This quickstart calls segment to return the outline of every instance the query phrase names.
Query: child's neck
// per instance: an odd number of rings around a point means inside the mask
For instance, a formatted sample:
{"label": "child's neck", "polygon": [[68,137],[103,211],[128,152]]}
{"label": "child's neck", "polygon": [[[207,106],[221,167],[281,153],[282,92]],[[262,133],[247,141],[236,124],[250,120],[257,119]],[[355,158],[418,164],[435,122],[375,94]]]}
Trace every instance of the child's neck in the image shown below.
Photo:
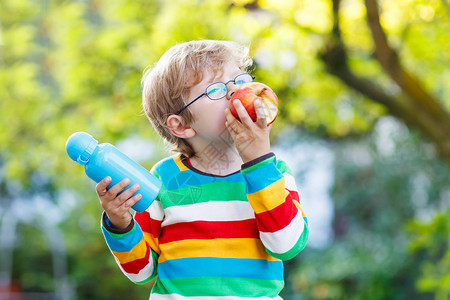
{"label": "child's neck", "polygon": [[195,155],[189,158],[191,163],[193,167],[205,173],[222,176],[231,174],[235,172],[240,170],[243,162],[236,149],[234,145],[231,145],[223,143],[211,143],[197,150]]}

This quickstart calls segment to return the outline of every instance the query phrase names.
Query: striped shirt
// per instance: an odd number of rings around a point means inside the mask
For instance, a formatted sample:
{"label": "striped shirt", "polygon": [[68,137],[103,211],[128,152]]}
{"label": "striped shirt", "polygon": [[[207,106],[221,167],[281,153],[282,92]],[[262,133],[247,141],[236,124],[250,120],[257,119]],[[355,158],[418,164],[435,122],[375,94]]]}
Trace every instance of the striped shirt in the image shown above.
{"label": "striped shirt", "polygon": [[275,154],[271,153],[243,165],[241,171],[225,176],[216,176],[200,172],[188,164],[185,157],[179,155],[167,158],[156,164],[150,172],[162,180],[163,186],[157,198],[145,212],[136,213],[129,227],[121,231],[111,227],[107,215],[103,214],[102,230],[107,243],[123,273],[135,283],[145,283],[157,277],[149,299],[227,299],[281,299],[278,295],[284,285],[282,260],[291,259],[304,248],[308,237],[307,220],[300,207],[298,193],[292,173],[284,161],[276,160]]}

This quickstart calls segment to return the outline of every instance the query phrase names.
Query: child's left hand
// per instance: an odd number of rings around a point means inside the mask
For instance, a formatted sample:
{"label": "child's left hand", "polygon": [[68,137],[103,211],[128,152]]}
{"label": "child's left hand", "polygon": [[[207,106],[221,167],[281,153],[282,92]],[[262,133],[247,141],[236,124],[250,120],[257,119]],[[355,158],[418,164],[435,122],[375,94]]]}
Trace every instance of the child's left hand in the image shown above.
{"label": "child's left hand", "polygon": [[226,122],[226,126],[244,163],[248,162],[270,152],[270,141],[269,136],[272,125],[267,126],[266,122],[265,113],[260,100],[256,100],[254,103],[257,119],[255,123],[253,121],[242,104],[241,101],[236,99],[233,103],[241,121],[237,120],[230,112],[229,108],[226,109],[225,113],[227,121]]}

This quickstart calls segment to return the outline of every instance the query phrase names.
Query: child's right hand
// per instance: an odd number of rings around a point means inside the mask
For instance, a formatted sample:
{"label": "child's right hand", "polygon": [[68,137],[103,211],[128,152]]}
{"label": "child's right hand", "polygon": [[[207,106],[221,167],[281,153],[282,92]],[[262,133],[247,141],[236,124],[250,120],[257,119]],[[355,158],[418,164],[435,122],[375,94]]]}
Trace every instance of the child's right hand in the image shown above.
{"label": "child's right hand", "polygon": [[134,204],[142,198],[142,194],[138,194],[132,197],[130,197],[139,190],[139,185],[135,184],[126,190],[123,190],[130,184],[130,180],[128,178],[124,179],[112,187],[108,190],[106,189],[111,180],[109,176],[99,182],[96,187],[96,191],[101,204],[113,226],[119,229],[123,229],[129,226],[132,220],[132,216],[129,210]]}

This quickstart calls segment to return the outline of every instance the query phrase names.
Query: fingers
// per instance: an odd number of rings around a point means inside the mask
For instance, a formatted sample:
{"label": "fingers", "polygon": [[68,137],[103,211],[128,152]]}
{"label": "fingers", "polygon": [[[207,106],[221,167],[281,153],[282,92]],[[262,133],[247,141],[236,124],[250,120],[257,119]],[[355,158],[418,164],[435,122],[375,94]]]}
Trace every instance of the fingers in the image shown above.
{"label": "fingers", "polygon": [[125,178],[118,183],[114,185],[108,190],[106,194],[112,199],[114,198],[121,192],[130,184],[130,180],[127,178]]}
{"label": "fingers", "polygon": [[128,209],[134,205],[137,202],[142,199],[142,195],[141,194],[137,194],[132,197],[126,200],[122,205],[127,209]]}
{"label": "fingers", "polygon": [[226,126],[226,127],[232,136],[235,136],[239,131],[241,125],[242,127],[242,125],[234,116],[230,111],[228,107],[225,112],[226,120],[225,124]]}
{"label": "fingers", "polygon": [[138,184],[134,184],[134,185],[124,191],[119,195],[117,197],[120,202],[123,203],[126,201],[136,193],[139,189],[140,188]]}
{"label": "fingers", "polygon": [[99,196],[103,196],[105,195],[107,191],[107,187],[110,183],[111,181],[111,177],[108,176],[101,180],[96,186],[96,191],[98,195]]}
{"label": "fingers", "polygon": [[240,121],[232,115],[228,107],[226,110],[226,120],[227,118],[226,126],[231,134],[237,134],[243,130],[255,130],[257,126],[261,129],[266,130],[268,129],[270,133],[271,126],[267,126],[266,113],[264,109],[263,103],[260,99],[254,100],[254,106],[257,118],[255,122],[252,119],[245,108],[240,100],[236,99],[232,102],[240,119]]}
{"label": "fingers", "polygon": [[[112,181],[110,177],[106,177],[96,185],[96,190],[101,202],[108,202],[115,206],[119,206],[127,203],[127,206],[131,206],[142,198],[141,194],[134,195],[140,188],[139,184],[135,184],[128,188],[130,181],[128,178],[126,178],[114,185],[108,190],[107,189],[108,184]],[[108,205],[107,203],[104,204]]]}
{"label": "fingers", "polygon": [[[253,103],[256,115],[256,122],[252,119],[240,100],[235,99],[233,103],[240,120],[240,123],[251,129],[255,124],[259,127],[263,128],[267,127],[267,123],[266,114],[263,105],[262,101],[260,99],[256,99]],[[231,120],[228,120],[231,125],[237,130],[240,124],[233,125],[233,121],[232,123]],[[232,114],[231,115],[233,120],[238,121]]]}
{"label": "fingers", "polygon": [[252,120],[247,111],[240,100],[239,99],[235,99],[233,102],[233,106],[235,107],[237,113],[242,124],[249,126],[251,126],[252,123],[253,125],[253,120]]}
{"label": "fingers", "polygon": [[266,114],[264,109],[263,104],[261,100],[257,99],[254,103],[254,105],[257,117],[256,124],[261,127],[266,127],[267,125]]}

